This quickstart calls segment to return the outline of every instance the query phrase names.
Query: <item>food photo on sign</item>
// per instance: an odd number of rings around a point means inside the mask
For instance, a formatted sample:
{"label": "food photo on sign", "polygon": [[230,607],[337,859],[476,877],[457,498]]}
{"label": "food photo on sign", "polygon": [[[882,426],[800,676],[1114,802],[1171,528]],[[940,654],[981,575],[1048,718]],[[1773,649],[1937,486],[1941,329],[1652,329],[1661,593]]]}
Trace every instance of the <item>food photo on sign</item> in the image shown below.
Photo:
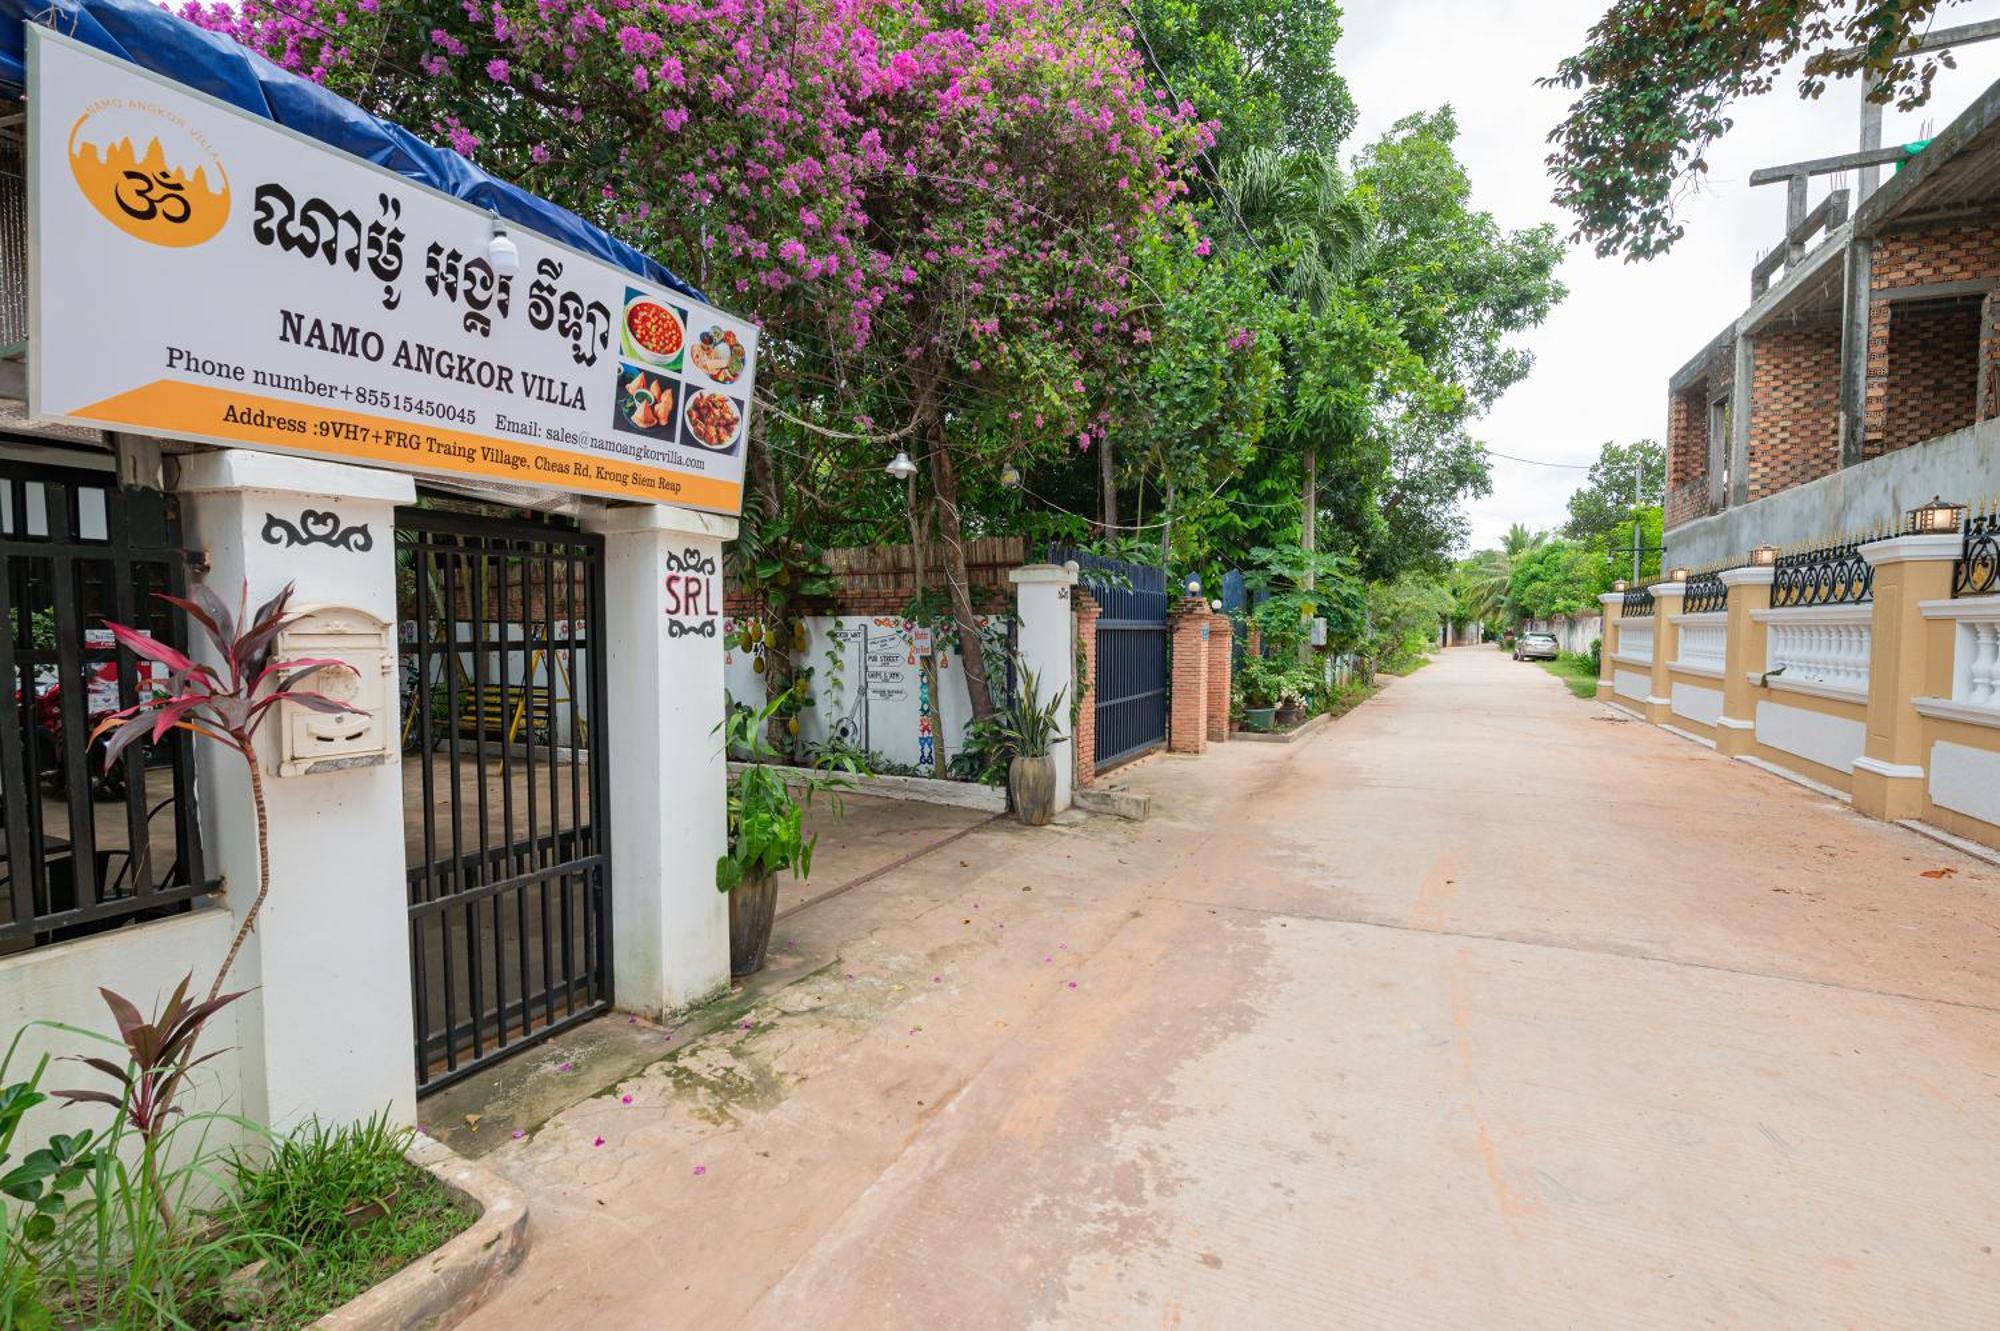
{"label": "food photo on sign", "polygon": [[628,286],[622,319],[617,387],[613,397],[613,429],[714,454],[734,455],[741,440],[748,410],[737,386],[749,362],[743,340],[735,328],[704,319],[699,333],[690,341],[688,308],[650,292]]}

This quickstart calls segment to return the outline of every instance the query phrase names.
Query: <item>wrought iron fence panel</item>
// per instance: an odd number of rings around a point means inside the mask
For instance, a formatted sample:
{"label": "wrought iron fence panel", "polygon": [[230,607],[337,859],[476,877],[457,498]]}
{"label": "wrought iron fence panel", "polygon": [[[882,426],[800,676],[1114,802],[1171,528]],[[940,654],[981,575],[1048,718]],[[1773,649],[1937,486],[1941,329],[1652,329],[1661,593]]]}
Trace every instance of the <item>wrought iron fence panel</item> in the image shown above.
{"label": "wrought iron fence panel", "polygon": [[1727,609],[1728,587],[1716,572],[1692,575],[1686,580],[1683,604],[1683,611],[1690,614],[1710,613]]}
{"label": "wrought iron fence panel", "polygon": [[1771,603],[1773,608],[1865,603],[1872,600],[1873,568],[1859,552],[1860,542],[1846,542],[1778,556],[1774,566]]}
{"label": "wrought iron fence panel", "polygon": [[616,724],[603,676],[603,539],[552,524],[403,508],[396,526],[404,632],[405,800],[417,807],[406,874],[418,1089],[433,1091],[498,1058],[606,1010],[612,995],[604,727]]}
{"label": "wrought iron fence panel", "polygon": [[1627,590],[1624,594],[1621,613],[1624,618],[1641,618],[1653,616],[1655,609],[1655,599],[1651,591],[1641,588]]}
{"label": "wrought iron fence panel", "polygon": [[0,952],[19,951],[143,920],[179,914],[220,886],[205,876],[199,841],[191,735],[175,731],[156,744],[134,743],[109,771],[90,733],[103,716],[135,703],[165,672],[116,647],[104,622],[125,622],[185,651],[186,621],[155,593],[187,594],[187,565],[174,498],[157,492],[120,489],[110,473],[0,462],[0,674],[6,681],[13,713],[0,728],[0,913]]}
{"label": "wrought iron fence panel", "polygon": [[1167,739],[1169,659],[1168,594],[1165,570],[1080,551],[1059,544],[1049,550],[1050,563],[1078,562],[1081,581],[1102,608],[1096,627],[1095,762],[1102,767],[1146,753],[1164,744]]}
{"label": "wrought iron fence panel", "polygon": [[2000,590],[2000,508],[1967,519],[1964,525],[1963,551],[1955,566],[1953,596],[1958,597],[1990,594]]}

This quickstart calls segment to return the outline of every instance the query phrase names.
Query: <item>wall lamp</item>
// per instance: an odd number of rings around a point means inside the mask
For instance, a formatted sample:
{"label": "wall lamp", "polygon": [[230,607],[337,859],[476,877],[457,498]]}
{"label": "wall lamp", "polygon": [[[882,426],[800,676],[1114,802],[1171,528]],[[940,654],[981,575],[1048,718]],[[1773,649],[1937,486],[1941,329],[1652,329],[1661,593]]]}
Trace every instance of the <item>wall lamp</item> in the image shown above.
{"label": "wall lamp", "polygon": [[1763,567],[1773,566],[1777,560],[1779,552],[1776,547],[1768,543],[1761,543],[1750,552],[1750,562],[1752,566]]}
{"label": "wall lamp", "polygon": [[1624,579],[1617,579],[1612,584],[1612,591],[1621,593],[1627,591],[1629,587],[1628,581]]}
{"label": "wall lamp", "polygon": [[1689,576],[1689,570],[1684,567],[1676,566],[1668,571],[1668,580],[1673,583],[1684,583]]}
{"label": "wall lamp", "polygon": [[1909,512],[1910,532],[1921,535],[1955,534],[1959,531],[1966,509],[1965,505],[1943,500],[1940,495]]}

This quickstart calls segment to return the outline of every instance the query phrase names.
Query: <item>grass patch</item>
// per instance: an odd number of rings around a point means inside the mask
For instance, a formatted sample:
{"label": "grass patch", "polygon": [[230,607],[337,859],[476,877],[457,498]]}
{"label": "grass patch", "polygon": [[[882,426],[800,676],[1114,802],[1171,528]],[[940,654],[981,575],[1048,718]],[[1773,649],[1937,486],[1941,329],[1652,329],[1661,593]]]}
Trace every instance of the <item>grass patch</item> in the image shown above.
{"label": "grass patch", "polygon": [[1372,683],[1364,683],[1357,679],[1338,689],[1329,697],[1322,711],[1334,719],[1343,716],[1379,691],[1379,686]]}
{"label": "grass patch", "polygon": [[1598,677],[1587,656],[1573,653],[1565,653],[1556,660],[1539,662],[1542,668],[1563,681],[1576,698],[1591,699],[1596,696]]}
{"label": "grass patch", "polygon": [[258,1284],[270,1292],[269,1300],[232,1325],[247,1331],[291,1331],[309,1324],[436,1249],[468,1227],[475,1217],[428,1172],[405,1164],[396,1206],[390,1216],[360,1229],[339,1232],[302,1244],[296,1253],[272,1258],[259,1275]]}
{"label": "grass patch", "polygon": [[1384,663],[1378,666],[1378,672],[1400,677],[1407,677],[1430,662],[1432,658],[1428,655],[1418,655],[1407,659]]}

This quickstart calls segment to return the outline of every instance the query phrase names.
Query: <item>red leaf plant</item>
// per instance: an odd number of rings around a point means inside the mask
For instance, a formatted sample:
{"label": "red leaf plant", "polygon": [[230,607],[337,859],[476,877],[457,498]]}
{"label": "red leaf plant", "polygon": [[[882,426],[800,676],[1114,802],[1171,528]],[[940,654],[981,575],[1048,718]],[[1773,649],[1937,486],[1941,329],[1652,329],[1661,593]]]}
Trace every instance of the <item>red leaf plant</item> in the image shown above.
{"label": "red leaf plant", "polygon": [[[272,648],[279,633],[297,617],[284,613],[295,588],[289,584],[249,614],[247,581],[236,616],[207,587],[197,583],[189,599],[158,593],[158,598],[179,608],[207,634],[220,668],[196,660],[140,630],[105,621],[118,643],[142,659],[164,665],[170,673],[166,685],[138,703],[106,716],[91,734],[92,742],[108,733],[104,763],[108,770],[129,744],[143,737],[155,744],[171,730],[184,730],[234,749],[246,765],[255,813],[258,856],[257,890],[212,985],[195,1030],[215,1005],[223,984],[258,917],[269,890],[268,823],[261,771],[253,740],[259,728],[281,702],[324,713],[362,713],[362,709],[299,686],[313,675],[327,669],[352,670],[346,663],[333,659],[271,660]],[[114,1001],[122,1031],[127,1022]]]}
{"label": "red leaf plant", "polygon": [[130,1062],[125,1067],[104,1058],[80,1056],[76,1060],[107,1076],[117,1091],[84,1089],[54,1092],[58,1098],[73,1103],[97,1103],[111,1106],[139,1136],[142,1148],[141,1166],[144,1189],[169,1230],[174,1224],[173,1208],[159,1177],[159,1158],[170,1121],[182,1111],[177,1100],[189,1073],[219,1053],[195,1054],[195,1046],[208,1019],[243,995],[238,991],[192,1002],[188,997],[192,975],[185,976],[156,1015],[148,1021],[130,1001],[106,987],[99,990],[113,1015]]}

